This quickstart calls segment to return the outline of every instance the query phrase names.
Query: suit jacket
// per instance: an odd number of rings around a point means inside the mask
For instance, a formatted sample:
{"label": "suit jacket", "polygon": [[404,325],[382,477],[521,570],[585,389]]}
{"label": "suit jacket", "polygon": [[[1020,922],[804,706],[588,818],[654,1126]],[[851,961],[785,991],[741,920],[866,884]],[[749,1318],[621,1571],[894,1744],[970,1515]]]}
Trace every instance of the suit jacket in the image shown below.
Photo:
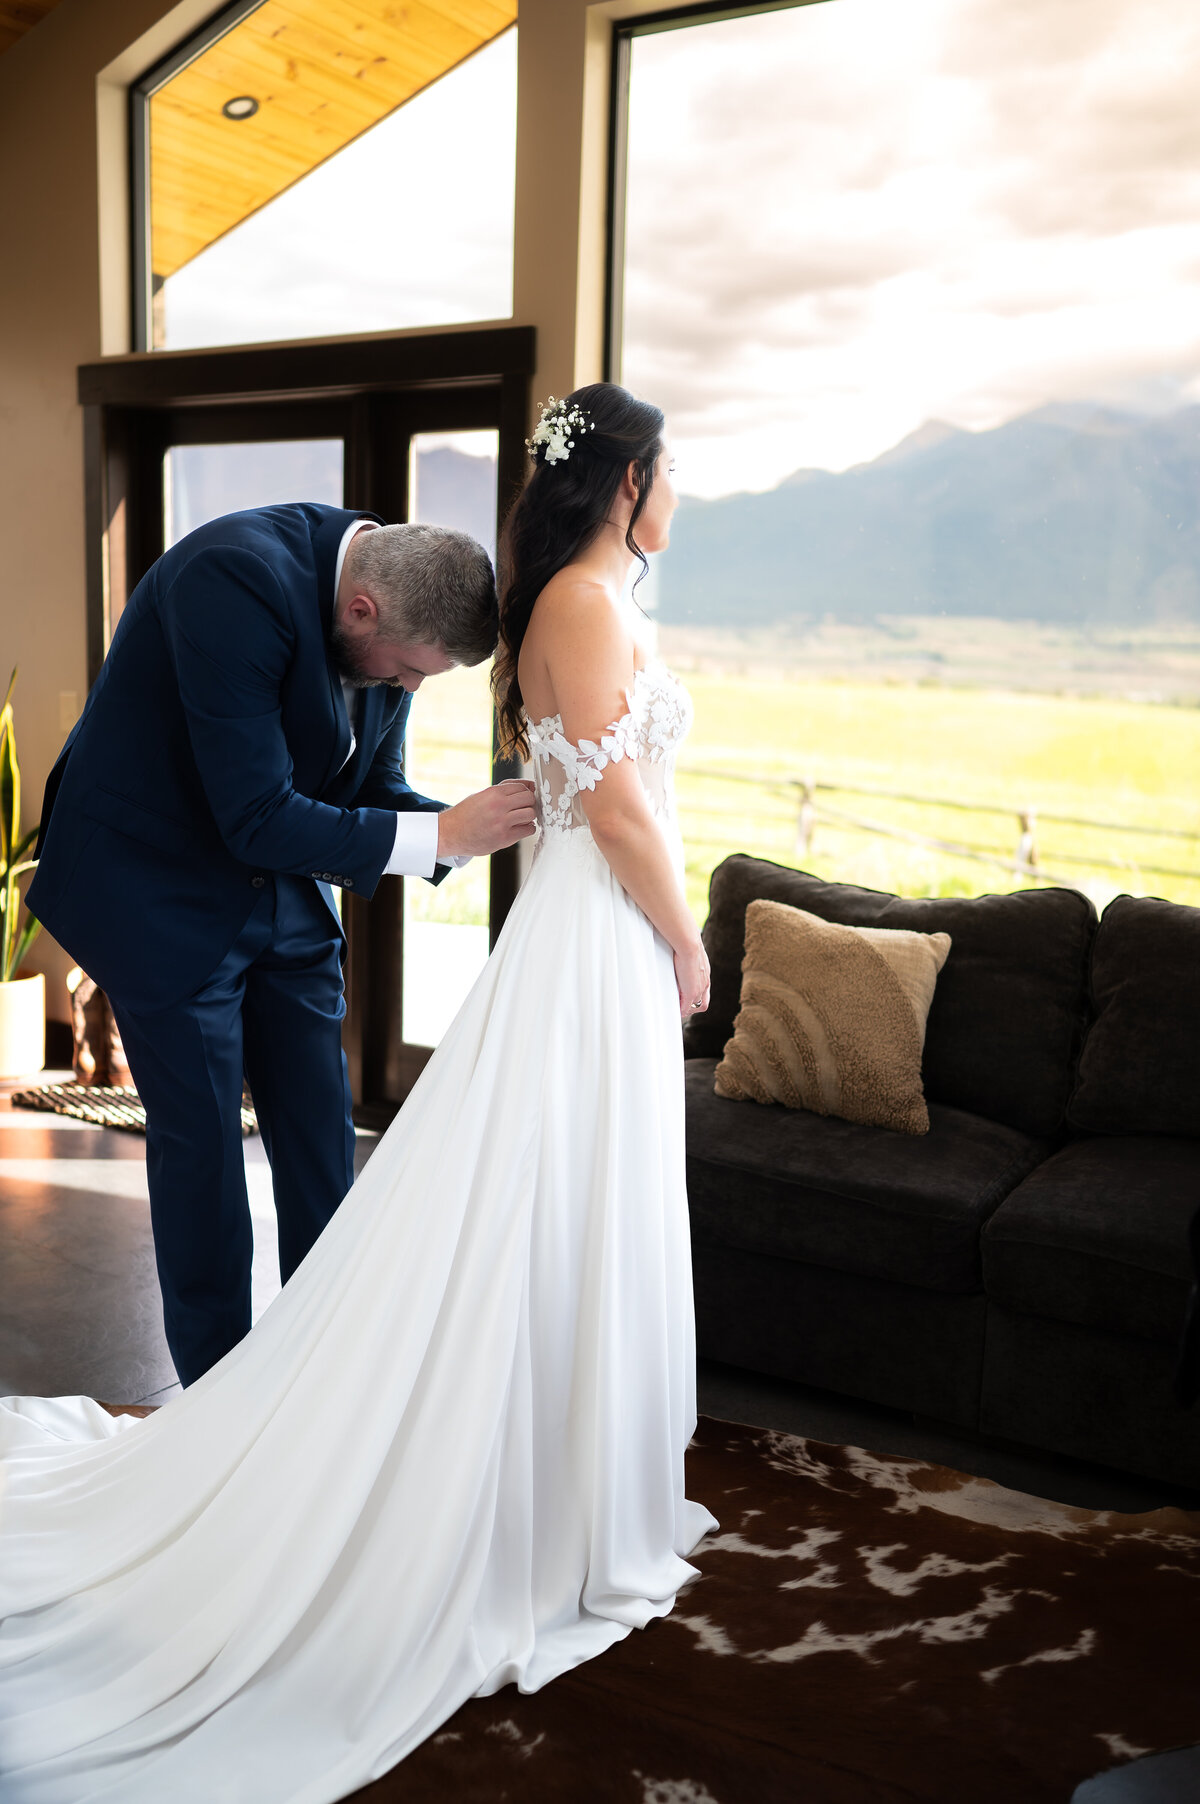
{"label": "suit jacket", "polygon": [[411,695],[382,685],[362,691],[355,756],[343,767],[352,732],[329,647],[336,554],[347,525],[366,514],[314,504],[287,504],[228,515],[189,534],[156,562],[129,598],[97,681],[46,785],[37,871],[29,892],[29,907],[105,991],[131,1008],[158,1009],[192,994],[216,968],[244,925],[269,873],[289,873],[317,881],[335,917],[331,884],[370,897],[393,850],[396,810],[437,810],[443,805],[415,793],[402,778],[402,749]]}

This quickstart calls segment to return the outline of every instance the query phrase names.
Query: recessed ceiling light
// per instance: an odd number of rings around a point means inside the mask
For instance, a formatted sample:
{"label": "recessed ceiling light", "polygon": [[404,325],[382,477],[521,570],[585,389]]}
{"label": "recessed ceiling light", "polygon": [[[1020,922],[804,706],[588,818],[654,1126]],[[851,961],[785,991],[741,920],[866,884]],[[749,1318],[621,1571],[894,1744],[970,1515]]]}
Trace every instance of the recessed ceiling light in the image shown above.
{"label": "recessed ceiling light", "polygon": [[221,110],[225,117],[232,120],[242,120],[247,119],[255,115],[259,109],[259,103],[254,97],[246,95],[230,98],[223,106]]}

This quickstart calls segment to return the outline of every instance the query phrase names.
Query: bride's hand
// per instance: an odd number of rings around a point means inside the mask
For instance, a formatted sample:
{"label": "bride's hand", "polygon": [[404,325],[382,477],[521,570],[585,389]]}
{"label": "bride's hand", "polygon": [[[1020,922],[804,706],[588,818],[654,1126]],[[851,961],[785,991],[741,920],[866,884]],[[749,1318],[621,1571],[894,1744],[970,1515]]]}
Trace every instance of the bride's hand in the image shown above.
{"label": "bride's hand", "polygon": [[708,1009],[710,994],[710,971],[709,960],[702,944],[697,942],[695,946],[674,954],[674,967],[679,996],[681,1016],[685,1020]]}

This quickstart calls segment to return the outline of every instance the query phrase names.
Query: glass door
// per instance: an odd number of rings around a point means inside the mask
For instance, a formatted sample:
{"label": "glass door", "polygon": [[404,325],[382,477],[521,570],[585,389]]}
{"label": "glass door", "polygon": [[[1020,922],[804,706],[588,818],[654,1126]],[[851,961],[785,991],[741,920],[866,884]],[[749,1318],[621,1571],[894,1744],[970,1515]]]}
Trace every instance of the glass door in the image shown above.
{"label": "glass door", "polygon": [[[435,1047],[488,958],[490,900],[489,859],[480,858],[450,873],[436,888],[417,878],[405,881],[402,1034],[407,1045]],[[406,776],[418,791],[454,803],[492,780],[493,712],[489,684],[490,664],[454,670],[422,685],[413,705],[407,737]],[[495,559],[498,434],[494,428],[452,433],[414,433],[409,450],[409,519],[470,532]]]}
{"label": "glass door", "polygon": [[[362,498],[349,492],[347,432],[355,430],[351,419],[339,433],[332,410],[325,424],[308,409],[288,420],[287,410],[235,407],[174,418],[162,458],[162,545],[168,547],[199,526],[233,511],[291,500],[355,506]],[[399,1004],[388,1024],[392,1067],[414,1072],[441,1037],[488,957],[491,891],[489,859],[481,858],[450,872],[436,888],[422,879],[385,880],[372,905],[376,925],[399,904],[401,916],[391,955],[399,975]],[[413,430],[416,420],[396,397],[374,410],[376,490],[365,506],[384,515],[467,530],[495,556],[498,431],[493,427],[447,432]],[[492,781],[493,716],[487,664],[446,673],[423,685],[413,704],[406,744],[406,777],[418,791],[452,803]],[[312,436],[283,436],[289,426]]]}
{"label": "glass door", "polygon": [[[167,355],[144,363],[89,366],[80,376],[85,393],[92,559],[88,569],[90,665],[97,672],[128,594],[156,559],[189,531],[230,511],[293,499],[345,504],[389,521],[420,521],[464,528],[494,553],[498,505],[517,494],[523,477],[532,335],[493,330],[442,338]],[[347,937],[345,1045],[358,1120],[383,1126],[404,1099],[476,976],[516,894],[521,868],[516,851],[504,851],[451,872],[436,889],[421,879],[382,878],[370,902],[348,892],[341,900]],[[442,675],[421,687],[411,714],[406,774],[421,791],[451,803],[516,770],[496,761],[487,666]]]}
{"label": "glass door", "polygon": [[[471,417],[459,398],[445,409],[427,395],[415,406],[393,394],[356,409],[344,402],[261,407],[250,404],[172,411],[161,424],[161,550],[212,519],[243,509],[296,499],[363,508],[386,517],[448,526],[469,532],[495,557],[499,431],[493,425],[436,431],[430,423]],[[353,947],[348,969],[348,1049],[360,1099],[382,1089],[386,1107],[401,1099],[464,999],[487,959],[493,923],[493,861],[479,857],[433,886],[421,878],[383,879],[369,906],[337,896]],[[493,712],[487,665],[445,673],[423,684],[412,706],[406,744],[406,777],[418,791],[453,804],[493,779]]]}
{"label": "glass door", "polygon": [[164,452],[163,481],[163,536],[166,549],[203,524],[228,513],[288,501],[302,500],[343,506],[344,472],[344,440],[336,437],[243,443],[172,444]]}

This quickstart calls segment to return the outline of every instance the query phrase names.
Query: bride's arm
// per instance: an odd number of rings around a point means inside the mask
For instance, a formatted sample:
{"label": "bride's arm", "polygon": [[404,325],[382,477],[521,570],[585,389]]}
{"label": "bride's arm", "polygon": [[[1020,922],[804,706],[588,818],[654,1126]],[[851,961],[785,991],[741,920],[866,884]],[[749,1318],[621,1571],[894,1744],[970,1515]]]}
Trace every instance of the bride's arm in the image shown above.
{"label": "bride's arm", "polygon": [[[672,948],[682,1014],[689,1015],[708,1007],[709,969],[698,927],[689,909],[667,843],[652,810],[634,760],[625,758],[606,764],[594,788],[581,791],[582,806],[594,840],[617,879]],[[554,622],[544,641],[545,664],[568,741],[587,739],[596,742],[629,710],[626,695],[634,679],[635,648],[633,640],[607,600],[584,592],[558,596]]]}

